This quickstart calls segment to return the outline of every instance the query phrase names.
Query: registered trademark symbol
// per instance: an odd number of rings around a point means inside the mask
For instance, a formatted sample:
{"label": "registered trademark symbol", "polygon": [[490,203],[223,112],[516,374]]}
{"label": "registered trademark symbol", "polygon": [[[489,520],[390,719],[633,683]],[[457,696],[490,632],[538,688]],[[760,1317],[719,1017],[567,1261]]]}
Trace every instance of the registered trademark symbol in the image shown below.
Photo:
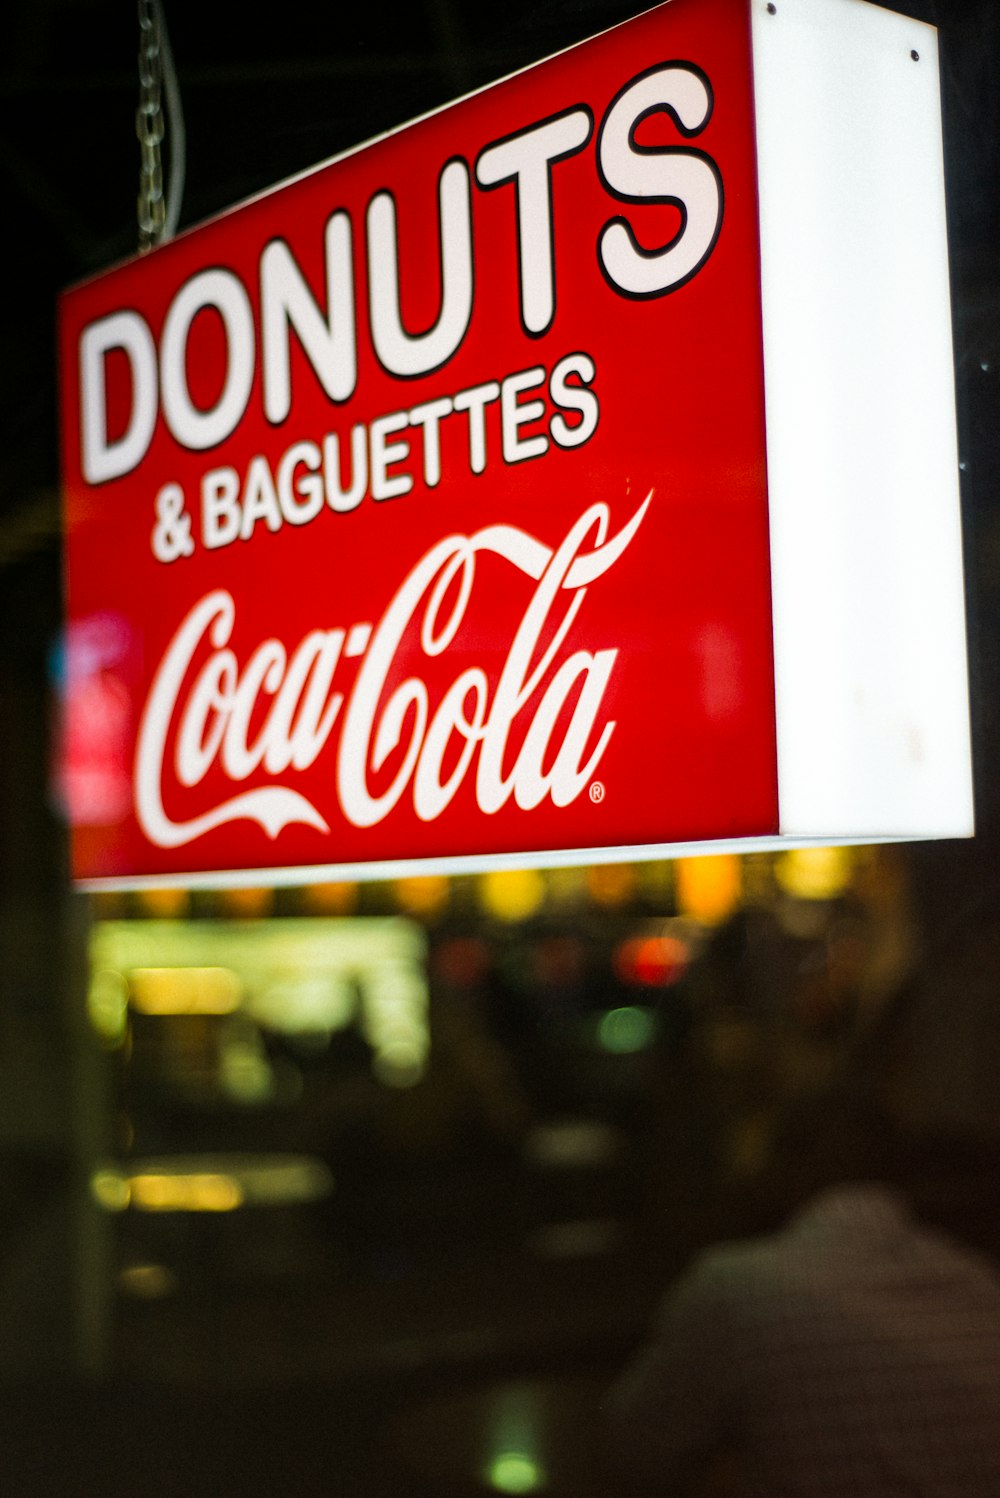
{"label": "registered trademark symbol", "polygon": [[591,801],[595,804],[602,802],[605,796],[605,786],[601,781],[596,780],[589,786],[589,796]]}

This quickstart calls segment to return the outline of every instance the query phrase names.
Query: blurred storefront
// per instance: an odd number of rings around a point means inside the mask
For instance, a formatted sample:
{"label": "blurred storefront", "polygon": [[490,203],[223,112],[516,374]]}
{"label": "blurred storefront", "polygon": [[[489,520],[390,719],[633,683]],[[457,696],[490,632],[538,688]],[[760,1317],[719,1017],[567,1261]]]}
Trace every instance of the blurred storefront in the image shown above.
{"label": "blurred storefront", "polygon": [[[95,1054],[83,1131],[92,1144],[88,1186],[97,1242],[92,1300],[106,1309],[101,1353],[109,1368],[234,1378],[256,1366],[323,1373],[422,1359],[433,1364],[612,1350],[637,1330],[667,1269],[738,1222],[741,1193],[766,1161],[772,1129],[787,1105],[863,1068],[878,1068],[880,1085],[906,1095],[906,1058],[889,1057],[885,1036],[897,1032],[918,957],[903,856],[896,849],[824,850],[603,868],[209,893],[164,890],[91,899],[87,1042]],[[269,1316],[263,1340],[253,1307]]]}

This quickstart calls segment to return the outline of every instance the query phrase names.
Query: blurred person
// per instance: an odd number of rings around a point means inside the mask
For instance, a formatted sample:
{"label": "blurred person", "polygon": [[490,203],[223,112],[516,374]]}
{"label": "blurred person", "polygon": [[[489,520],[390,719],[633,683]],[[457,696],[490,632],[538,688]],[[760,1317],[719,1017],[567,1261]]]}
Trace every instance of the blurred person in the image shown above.
{"label": "blurred person", "polygon": [[704,1253],[666,1296],[651,1340],[610,1392],[605,1407],[616,1471],[660,1494],[730,1493],[765,1498],[1000,1498],[1000,1278],[992,1261],[919,1221],[907,1197],[928,1184],[923,1151],[901,1148],[879,1110],[855,1104],[796,1108],[777,1139],[763,1196],[775,1205],[778,1194],[799,1199],[798,1208],[780,1230],[745,1242],[720,1245]]}

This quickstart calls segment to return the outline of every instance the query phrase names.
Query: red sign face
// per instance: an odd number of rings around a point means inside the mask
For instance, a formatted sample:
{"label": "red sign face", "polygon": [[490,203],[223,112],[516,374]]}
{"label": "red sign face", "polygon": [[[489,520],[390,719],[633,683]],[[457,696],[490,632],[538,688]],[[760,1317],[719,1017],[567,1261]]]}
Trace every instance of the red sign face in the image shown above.
{"label": "red sign face", "polygon": [[360,865],[622,847],[775,833],[777,805],[757,228],[748,14],[742,0],[676,1],[292,182],[63,297],[61,326],[69,622],[111,618],[127,640],[115,668],[132,748],[132,800],[110,823],[77,820],[73,872],[83,881]]}

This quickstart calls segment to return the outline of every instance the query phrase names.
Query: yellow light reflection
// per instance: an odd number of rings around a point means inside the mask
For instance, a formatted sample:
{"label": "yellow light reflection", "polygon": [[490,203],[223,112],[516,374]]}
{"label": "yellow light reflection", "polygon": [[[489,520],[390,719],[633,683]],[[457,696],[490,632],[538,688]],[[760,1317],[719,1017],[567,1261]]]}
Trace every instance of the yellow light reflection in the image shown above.
{"label": "yellow light reflection", "polygon": [[194,1212],[225,1213],[243,1206],[286,1205],[321,1200],[334,1190],[334,1180],[324,1162],[309,1156],[275,1154],[222,1156],[215,1160],[216,1169],[202,1169],[192,1160],[135,1162],[131,1174],[108,1164],[92,1175],[89,1187],[94,1198],[106,1211],[122,1212],[130,1208],[148,1212]]}
{"label": "yellow light reflection", "polygon": [[527,919],[540,909],[545,899],[546,889],[544,877],[538,870],[527,869],[523,870],[496,870],[483,875],[479,883],[479,893],[480,903],[487,912],[500,920],[511,923]]}
{"label": "yellow light reflection", "polygon": [[505,1451],[494,1457],[485,1476],[490,1485],[499,1492],[513,1494],[526,1494],[538,1490],[544,1482],[544,1472],[532,1456],[524,1451]]}
{"label": "yellow light reflection", "polygon": [[775,878],[785,892],[803,900],[831,900],[844,893],[850,884],[854,865],[854,851],[847,847],[816,847],[790,850],[777,859],[775,865]]}
{"label": "yellow light reflection", "polygon": [[321,915],[350,915],[356,910],[359,899],[359,889],[357,884],[352,882],[324,882],[305,887],[302,891],[302,902],[305,909],[312,914]]}
{"label": "yellow light reflection", "polygon": [[224,1174],[207,1172],[169,1173],[134,1174],[128,1181],[131,1205],[141,1211],[154,1212],[228,1212],[239,1208],[244,1203],[244,1193],[239,1183],[232,1177]]}
{"label": "yellow light reflection", "polygon": [[633,866],[626,864],[606,864],[589,867],[586,874],[588,893],[595,903],[607,908],[614,908],[628,903],[635,893],[636,887],[636,874]]}
{"label": "yellow light reflection", "polygon": [[736,909],[742,896],[742,873],[740,859],[735,855],[715,855],[678,860],[674,868],[677,911],[681,914],[708,926],[718,925]]}
{"label": "yellow light reflection", "polygon": [[391,887],[398,907],[409,914],[432,917],[442,912],[447,906],[450,895],[450,882],[447,876],[404,877],[391,882]]}
{"label": "yellow light reflection", "polygon": [[274,890],[268,887],[254,888],[234,888],[220,891],[219,900],[222,908],[228,915],[243,919],[258,919],[269,915],[273,907],[275,895]]}
{"label": "yellow light reflection", "polygon": [[162,919],[177,919],[188,915],[190,903],[190,895],[188,890],[183,888],[150,888],[140,892],[138,897],[141,908],[151,916]]}
{"label": "yellow light reflection", "polygon": [[203,967],[177,968],[134,968],[129,975],[131,1007],[138,1012],[149,1015],[223,1015],[232,1013],[239,1008],[241,996],[241,981],[236,973],[224,967]]}

